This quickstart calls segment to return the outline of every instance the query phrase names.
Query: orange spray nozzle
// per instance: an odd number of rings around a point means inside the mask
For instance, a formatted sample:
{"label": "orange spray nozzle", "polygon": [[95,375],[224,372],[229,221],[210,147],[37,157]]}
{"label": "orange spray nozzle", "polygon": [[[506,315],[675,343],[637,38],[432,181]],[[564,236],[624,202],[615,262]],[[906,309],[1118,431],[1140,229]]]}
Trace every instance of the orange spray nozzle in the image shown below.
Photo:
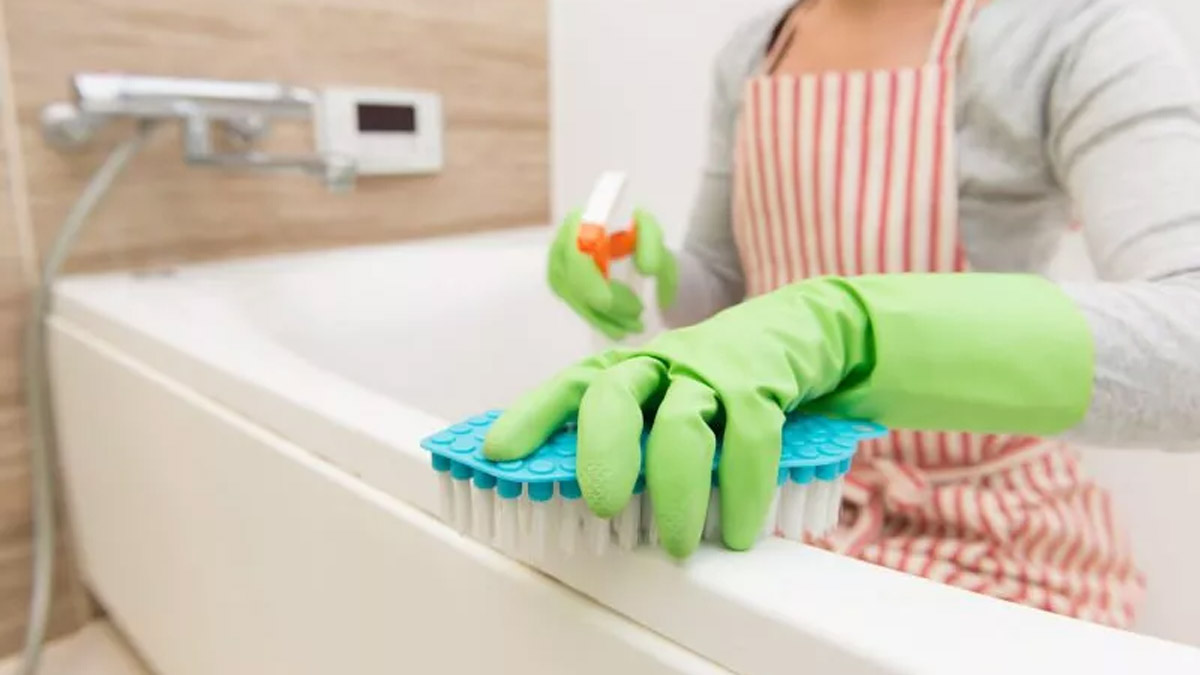
{"label": "orange spray nozzle", "polygon": [[603,225],[584,223],[580,227],[577,239],[577,246],[580,251],[591,256],[604,277],[607,279],[609,275],[610,262],[632,255],[636,246],[636,223],[632,224],[628,230],[614,232],[610,234]]}

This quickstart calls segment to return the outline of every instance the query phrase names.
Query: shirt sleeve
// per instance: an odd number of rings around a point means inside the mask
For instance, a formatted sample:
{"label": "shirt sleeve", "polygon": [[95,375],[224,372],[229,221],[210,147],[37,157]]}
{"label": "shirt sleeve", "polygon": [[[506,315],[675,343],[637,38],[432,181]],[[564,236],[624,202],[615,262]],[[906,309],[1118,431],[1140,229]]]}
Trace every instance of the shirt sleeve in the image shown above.
{"label": "shirt sleeve", "polygon": [[1046,102],[1046,150],[1058,178],[1071,197],[1100,282],[1063,284],[1090,324],[1095,346],[1094,394],[1085,420],[1069,434],[1072,440],[1091,445],[1196,449],[1200,438],[1200,93],[1190,57],[1164,20],[1152,9],[1124,2],[1105,14],[1079,18],[1081,25],[1064,27],[1065,31],[1078,30],[1057,69]]}
{"label": "shirt sleeve", "polygon": [[741,301],[745,294],[744,274],[733,233],[733,170],[737,116],[741,98],[741,87],[763,45],[773,23],[764,16],[741,27],[724,46],[715,59],[710,100],[708,146],[697,195],[693,203],[684,241],[678,255],[679,279],[676,302],[663,314],[667,325],[673,327],[695,323]]}

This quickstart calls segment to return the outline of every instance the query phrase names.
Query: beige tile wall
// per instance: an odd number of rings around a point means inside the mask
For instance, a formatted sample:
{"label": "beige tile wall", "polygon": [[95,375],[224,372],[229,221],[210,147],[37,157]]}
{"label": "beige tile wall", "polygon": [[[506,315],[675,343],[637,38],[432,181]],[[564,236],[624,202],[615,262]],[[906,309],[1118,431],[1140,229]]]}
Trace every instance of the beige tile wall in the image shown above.
{"label": "beige tile wall", "polygon": [[[17,341],[29,273],[87,178],[127,128],[111,129],[93,149],[69,157],[44,148],[37,123],[42,105],[66,97],[68,74],[82,70],[128,71],[162,75],[283,80],[304,85],[350,84],[428,88],[442,92],[446,114],[446,170],[435,177],[364,179],[352,194],[330,195],[315,180],[303,176],[234,174],[183,166],[176,131],[166,129],[135,162],[88,225],[69,267],[74,270],[112,269],[370,242],[544,222],[548,215],[547,10],[545,0],[0,0],[9,56],[3,74],[12,84],[3,120],[5,169],[20,165],[28,182],[7,180],[0,201],[0,653],[11,651],[19,642],[29,585],[28,473],[16,365]],[[81,604],[67,567],[63,569],[56,618],[60,631],[77,621]],[[311,149],[306,128],[283,129],[278,149]]]}

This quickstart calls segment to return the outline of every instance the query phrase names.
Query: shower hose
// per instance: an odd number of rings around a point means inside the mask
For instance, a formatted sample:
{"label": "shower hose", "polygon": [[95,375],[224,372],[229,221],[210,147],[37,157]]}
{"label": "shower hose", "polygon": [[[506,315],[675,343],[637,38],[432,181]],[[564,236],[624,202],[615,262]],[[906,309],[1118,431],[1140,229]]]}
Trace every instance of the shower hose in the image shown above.
{"label": "shower hose", "polygon": [[134,135],[113,150],[88,183],[60,227],[42,264],[39,281],[33,290],[25,331],[22,362],[26,402],[30,423],[30,466],[32,487],[33,555],[32,587],[25,642],[19,674],[35,675],[38,671],[45,639],[52,599],[53,573],[57,534],[55,505],[57,497],[53,412],[50,401],[45,321],[51,309],[53,285],[87,219],[129,163],[150,137],[154,124],[144,121],[138,124]]}

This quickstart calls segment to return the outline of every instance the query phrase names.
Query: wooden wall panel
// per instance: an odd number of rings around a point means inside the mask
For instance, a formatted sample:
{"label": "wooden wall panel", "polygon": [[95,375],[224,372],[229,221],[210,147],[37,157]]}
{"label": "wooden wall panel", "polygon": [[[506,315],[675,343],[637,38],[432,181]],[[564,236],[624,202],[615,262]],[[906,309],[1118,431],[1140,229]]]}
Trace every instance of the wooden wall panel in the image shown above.
{"label": "wooden wall panel", "polygon": [[[81,241],[76,268],[112,268],[389,240],[541,222],[548,215],[548,154],[545,0],[398,0],[394,2],[312,0],[8,0],[13,74],[21,136],[27,156],[35,230],[42,246],[48,241],[91,171],[102,161],[103,149],[66,157],[43,146],[37,121],[43,104],[67,96],[67,76],[83,69],[187,76],[283,80],[300,85],[352,84],[428,88],[442,92],[446,114],[446,171],[433,177],[363,179],[352,194],[330,194],[311,177],[231,173],[183,166],[176,130],[167,130],[122,180]],[[286,133],[289,148],[310,144],[307,130]],[[107,149],[128,129],[112,130],[97,147]]]}
{"label": "wooden wall panel", "polygon": [[[0,63],[1,139],[7,138],[0,194],[0,655],[19,647],[29,591],[30,523],[25,417],[19,390],[18,347],[30,274],[83,186],[111,148],[131,131],[127,125],[109,129],[88,149],[68,156],[47,148],[40,139],[39,114],[44,104],[69,97],[68,76],[78,71],[119,71],[171,76],[278,80],[313,87],[338,84],[432,89],[442,93],[446,117],[446,169],[436,176],[363,178],[351,194],[331,194],[310,176],[231,173],[183,165],[177,129],[163,127],[116,185],[81,237],[69,268],[74,271],[120,269],[402,239],[542,223],[549,215],[549,142],[546,2],[537,0],[0,0],[0,32],[8,58]],[[71,629],[87,616],[87,604],[71,566],[70,550],[62,546],[54,614],[55,633]],[[311,132],[305,125],[280,129],[271,149],[312,150]],[[26,180],[9,181],[9,163],[19,163]]]}

